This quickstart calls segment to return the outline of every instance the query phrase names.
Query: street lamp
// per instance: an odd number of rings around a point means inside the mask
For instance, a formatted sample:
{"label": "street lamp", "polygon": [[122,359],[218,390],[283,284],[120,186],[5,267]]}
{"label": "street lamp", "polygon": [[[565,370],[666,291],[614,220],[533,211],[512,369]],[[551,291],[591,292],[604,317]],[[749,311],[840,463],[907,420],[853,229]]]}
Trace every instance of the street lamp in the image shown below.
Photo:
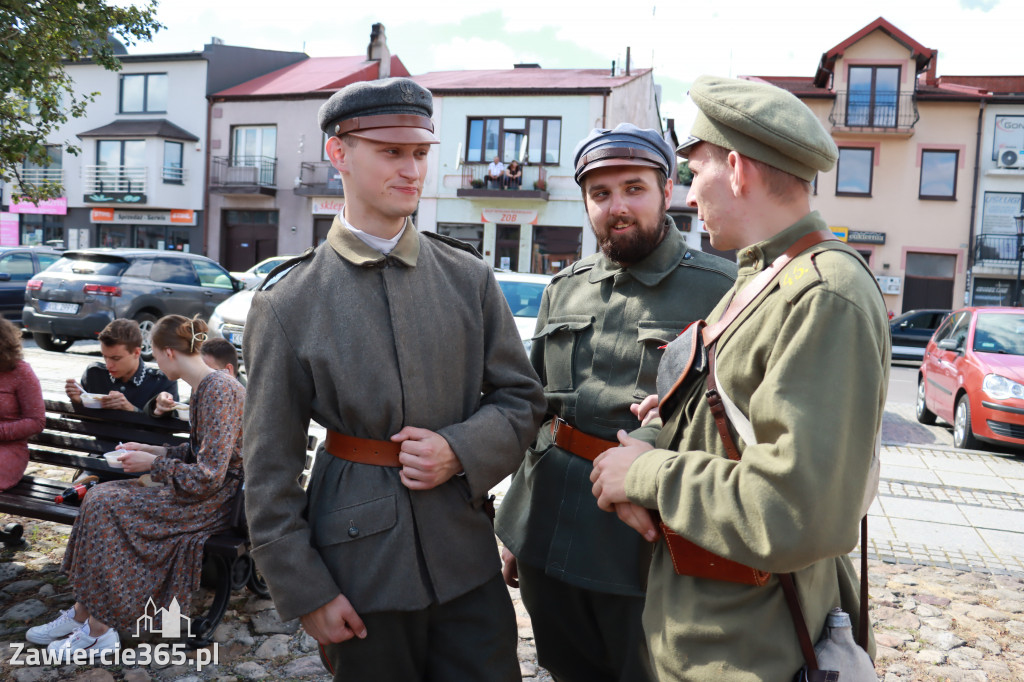
{"label": "street lamp", "polygon": [[1024,265],[1024,244],[1022,244],[1022,237],[1024,237],[1024,213],[1018,213],[1014,218],[1016,227],[1017,239],[1017,249],[1018,269],[1015,287],[1014,306],[1021,307],[1021,302],[1020,298],[1021,292],[1021,283],[1022,265]]}

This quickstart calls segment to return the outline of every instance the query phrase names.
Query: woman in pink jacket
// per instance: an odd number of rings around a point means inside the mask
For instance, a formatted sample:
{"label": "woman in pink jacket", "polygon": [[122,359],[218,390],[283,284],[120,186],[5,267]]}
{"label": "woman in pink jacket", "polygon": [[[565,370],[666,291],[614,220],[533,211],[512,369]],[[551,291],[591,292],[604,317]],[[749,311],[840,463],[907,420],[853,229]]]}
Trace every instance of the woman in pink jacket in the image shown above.
{"label": "woman in pink jacket", "polygon": [[23,360],[20,332],[9,320],[0,318],[0,490],[5,490],[17,484],[24,474],[29,460],[27,438],[42,431],[45,425],[45,412],[40,383],[29,364]]}

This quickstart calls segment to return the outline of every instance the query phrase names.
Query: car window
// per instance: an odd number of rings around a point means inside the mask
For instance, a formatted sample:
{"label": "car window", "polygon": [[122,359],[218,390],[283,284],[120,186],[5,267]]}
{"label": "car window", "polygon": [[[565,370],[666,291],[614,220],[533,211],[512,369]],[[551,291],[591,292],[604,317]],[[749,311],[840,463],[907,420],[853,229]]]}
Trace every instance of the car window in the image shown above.
{"label": "car window", "polygon": [[194,260],[192,263],[197,273],[202,286],[206,286],[219,288],[232,289],[233,287],[231,279],[227,271],[212,263],[200,260]]}
{"label": "car window", "polygon": [[519,317],[537,317],[545,285],[544,283],[499,281],[499,285],[505,297],[514,316]]}
{"label": "car window", "polygon": [[153,262],[153,258],[137,258],[132,261],[123,276],[145,279],[150,279]]}
{"label": "car window", "polygon": [[154,260],[151,271],[151,280],[164,283],[197,286],[199,282],[189,260],[181,258],[159,258]]}
{"label": "car window", "polygon": [[925,313],[911,316],[905,320],[905,328],[910,329],[926,329],[933,328],[932,324],[935,320],[935,315],[932,313]]}
{"label": "car window", "polygon": [[88,256],[69,255],[61,258],[47,270],[47,274],[56,273],[96,275],[107,276],[120,276],[127,267],[128,263],[123,260],[110,260]]}
{"label": "car window", "polygon": [[40,265],[40,270],[45,270],[58,260],[59,256],[55,254],[39,253],[37,255]]}
{"label": "car window", "polygon": [[277,260],[274,261],[266,262],[256,268],[255,274],[262,276],[264,276],[268,273],[283,261]]}
{"label": "car window", "polygon": [[956,322],[964,313],[956,313],[950,314],[947,319],[934,334],[934,340],[936,344],[943,339],[948,338],[954,327]]}
{"label": "car window", "polygon": [[32,278],[33,272],[33,262],[30,254],[26,253],[11,253],[0,258],[0,273],[4,273],[10,275],[10,281],[26,281]]}
{"label": "car window", "polygon": [[965,312],[959,316],[949,338],[953,339],[956,343],[956,348],[964,348],[966,345],[966,340],[969,330],[971,315]]}
{"label": "car window", "polygon": [[977,352],[997,353],[1015,355],[1024,355],[1024,315],[1012,314],[990,314],[983,313],[978,315],[973,345],[973,350]]}

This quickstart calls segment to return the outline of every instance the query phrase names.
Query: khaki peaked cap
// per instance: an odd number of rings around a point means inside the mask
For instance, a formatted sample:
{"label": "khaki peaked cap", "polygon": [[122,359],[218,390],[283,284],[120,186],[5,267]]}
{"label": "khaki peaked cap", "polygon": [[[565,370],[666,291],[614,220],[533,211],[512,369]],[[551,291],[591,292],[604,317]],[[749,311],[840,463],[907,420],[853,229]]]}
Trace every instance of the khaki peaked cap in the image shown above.
{"label": "khaki peaked cap", "polygon": [[688,93],[699,110],[691,131],[691,137],[676,149],[677,154],[686,157],[693,146],[702,141],[717,145],[765,163],[809,182],[814,180],[816,173],[831,170],[839,156],[837,146],[815,114],[802,102],[790,92],[769,84],[747,80],[708,76],[699,76]]}

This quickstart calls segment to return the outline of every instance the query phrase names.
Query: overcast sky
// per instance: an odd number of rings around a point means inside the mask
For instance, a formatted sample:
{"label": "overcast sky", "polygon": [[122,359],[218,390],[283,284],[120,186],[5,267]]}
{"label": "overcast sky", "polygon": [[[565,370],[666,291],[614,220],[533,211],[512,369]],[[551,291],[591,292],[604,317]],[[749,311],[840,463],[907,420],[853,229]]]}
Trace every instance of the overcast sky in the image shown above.
{"label": "overcast sky", "polygon": [[939,50],[939,75],[1024,74],[1024,57],[1021,52],[1024,29],[1024,0],[867,0],[840,2],[801,0],[703,0],[590,2],[559,0],[492,3],[482,0],[441,0],[357,2],[349,0],[161,0],[157,18],[166,26],[152,42],[129,47],[131,53],[198,51],[214,35],[233,45],[306,52],[315,57],[365,54],[372,22],[384,23],[390,48],[413,74],[442,70],[509,68],[516,62],[532,62],[548,68],[610,68],[613,59],[621,66],[629,46],[634,67],[654,67],[655,82],[663,87],[662,116],[675,118],[683,136],[694,114],[685,94],[690,84],[699,74],[812,76],[822,54],[881,15],[924,46]]}

